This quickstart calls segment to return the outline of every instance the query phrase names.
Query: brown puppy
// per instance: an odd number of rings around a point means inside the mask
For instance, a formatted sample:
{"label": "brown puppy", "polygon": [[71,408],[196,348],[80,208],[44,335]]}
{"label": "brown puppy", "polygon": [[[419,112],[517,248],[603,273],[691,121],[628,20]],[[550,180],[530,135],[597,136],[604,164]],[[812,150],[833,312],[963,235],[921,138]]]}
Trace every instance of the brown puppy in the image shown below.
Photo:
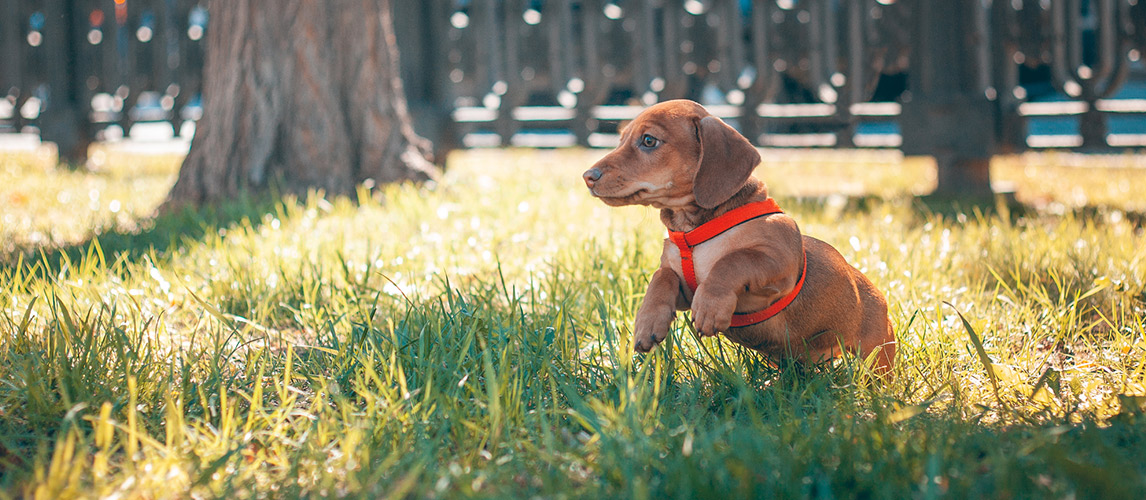
{"label": "brown puppy", "polygon": [[[653,274],[644,300],[635,318],[635,349],[646,353],[666,337],[677,310],[692,309],[695,327],[705,337],[723,332],[728,337],[777,361],[791,359],[810,364],[839,356],[841,347],[865,358],[878,347],[875,363],[878,374],[890,372],[897,349],[884,297],[865,276],[849,264],[831,245],[802,234],[794,220],[781,212],[748,219],[689,249],[696,290],[690,288],[681,249],[673,239],[665,239],[660,268]],[[591,193],[610,206],[641,204],[661,209],[661,219],[670,232],[687,232],[739,208],[769,199],[765,185],[750,175],[762,157],[743,136],[695,102],[676,99],[647,108],[624,129],[619,146],[583,174]],[[733,316],[762,310],[786,299],[792,301],[768,319],[745,326],[733,326]]]}

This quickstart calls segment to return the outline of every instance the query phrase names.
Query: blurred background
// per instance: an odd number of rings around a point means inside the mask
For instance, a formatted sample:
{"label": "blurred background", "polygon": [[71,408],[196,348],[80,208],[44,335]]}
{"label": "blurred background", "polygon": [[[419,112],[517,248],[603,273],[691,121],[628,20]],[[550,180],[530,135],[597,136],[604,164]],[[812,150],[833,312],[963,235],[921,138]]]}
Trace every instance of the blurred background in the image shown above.
{"label": "blurred background", "polygon": [[[904,154],[934,156],[939,164],[939,190],[975,189],[975,180],[944,184],[944,169],[957,178],[991,155],[1046,148],[1111,153],[1146,146],[1146,3],[1139,0],[966,0],[946,2],[895,0],[429,0],[394,2],[394,17],[405,88],[417,132],[433,142],[440,159],[453,149],[510,146],[553,148],[572,146],[609,147],[616,145],[618,124],[636,115],[643,106],[671,98],[697,99],[762,147],[900,149]],[[205,0],[0,0],[0,143],[10,148],[47,141],[58,143],[61,157],[82,161],[90,141],[151,140],[184,150],[199,117],[205,37],[211,23]]]}

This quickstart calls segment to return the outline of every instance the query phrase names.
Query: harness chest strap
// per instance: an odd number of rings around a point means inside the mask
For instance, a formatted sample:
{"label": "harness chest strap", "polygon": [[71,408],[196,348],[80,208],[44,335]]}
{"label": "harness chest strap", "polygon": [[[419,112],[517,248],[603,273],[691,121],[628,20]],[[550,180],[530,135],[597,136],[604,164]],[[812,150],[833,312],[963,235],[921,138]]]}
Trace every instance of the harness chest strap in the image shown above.
{"label": "harness chest strap", "polygon": [[[783,212],[773,198],[767,198],[766,201],[750,203],[734,209],[688,232],[669,231],[670,240],[679,248],[681,256],[682,272],[691,291],[695,293],[698,286],[692,256],[694,247],[740,224],[759,217]],[[802,288],[806,275],[807,258],[804,250],[803,267],[799,278],[793,290],[783,298],[763,310],[750,313],[734,313],[730,326],[736,327],[747,326],[762,322],[776,315],[794,300]]]}

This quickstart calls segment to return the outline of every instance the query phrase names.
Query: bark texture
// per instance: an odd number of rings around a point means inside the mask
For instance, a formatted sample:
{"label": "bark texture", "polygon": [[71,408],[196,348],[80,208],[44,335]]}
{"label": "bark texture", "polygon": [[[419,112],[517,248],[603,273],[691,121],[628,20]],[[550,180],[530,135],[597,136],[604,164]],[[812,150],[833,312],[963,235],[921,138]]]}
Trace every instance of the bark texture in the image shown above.
{"label": "bark texture", "polygon": [[434,178],[438,173],[430,158],[430,144],[414,133],[401,82],[390,0],[211,0],[203,99],[204,113],[166,206],[199,205],[235,197],[239,192],[260,190],[274,183],[285,191],[299,193],[318,188],[329,195],[354,194],[355,186],[371,178],[376,184]]}

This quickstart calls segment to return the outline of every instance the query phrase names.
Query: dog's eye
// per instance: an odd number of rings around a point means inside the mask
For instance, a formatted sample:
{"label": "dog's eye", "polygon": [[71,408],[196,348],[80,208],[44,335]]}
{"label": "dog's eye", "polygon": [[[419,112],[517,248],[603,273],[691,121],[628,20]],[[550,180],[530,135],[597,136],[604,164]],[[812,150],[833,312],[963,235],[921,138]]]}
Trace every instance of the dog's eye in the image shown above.
{"label": "dog's eye", "polygon": [[644,148],[649,149],[653,149],[659,144],[660,140],[648,134],[644,134],[641,139],[640,145]]}

